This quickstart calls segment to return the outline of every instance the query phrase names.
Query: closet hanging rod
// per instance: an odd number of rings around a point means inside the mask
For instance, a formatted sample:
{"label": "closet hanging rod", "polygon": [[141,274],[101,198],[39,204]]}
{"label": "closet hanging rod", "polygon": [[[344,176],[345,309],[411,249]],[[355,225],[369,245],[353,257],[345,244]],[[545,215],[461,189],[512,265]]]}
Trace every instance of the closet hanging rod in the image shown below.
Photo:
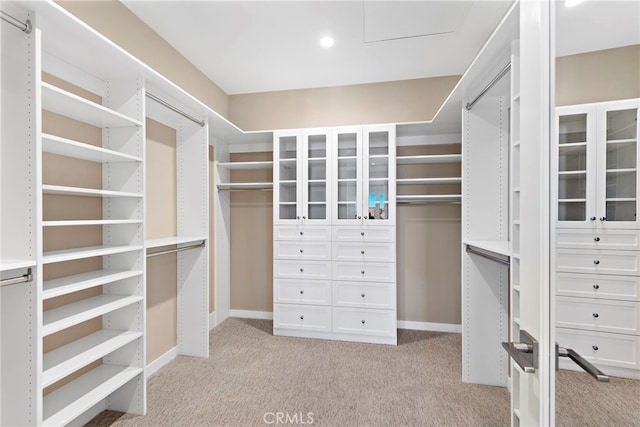
{"label": "closet hanging rod", "polygon": [[181,110],[149,92],[145,92],[146,96],[164,106],[177,113],[199,125],[204,128],[205,122],[196,118]]}
{"label": "closet hanging rod", "polygon": [[502,264],[508,266],[510,266],[510,261],[495,256],[487,253],[475,250],[472,246],[468,245],[466,245],[466,251],[473,254],[483,257]]}
{"label": "closet hanging rod", "polygon": [[200,244],[196,245],[192,245],[164,251],[156,252],[151,253],[146,255],[148,259],[148,257],[152,257],[162,255],[179,252],[192,249],[203,247],[205,246],[205,241],[203,240]]}
{"label": "closet hanging rod", "polygon": [[5,12],[0,10],[0,19],[10,24],[19,29],[29,35],[32,31],[32,25],[30,20],[28,18],[25,23],[21,21],[9,14]]}
{"label": "closet hanging rod", "polygon": [[27,273],[21,276],[5,279],[0,280],[0,287],[22,283],[27,283],[32,281],[33,280],[32,269],[28,267],[27,272]]}
{"label": "closet hanging rod", "polygon": [[465,105],[466,110],[471,110],[475,103],[479,101],[485,94],[489,90],[511,69],[511,63],[508,63],[488,85],[470,102]]}

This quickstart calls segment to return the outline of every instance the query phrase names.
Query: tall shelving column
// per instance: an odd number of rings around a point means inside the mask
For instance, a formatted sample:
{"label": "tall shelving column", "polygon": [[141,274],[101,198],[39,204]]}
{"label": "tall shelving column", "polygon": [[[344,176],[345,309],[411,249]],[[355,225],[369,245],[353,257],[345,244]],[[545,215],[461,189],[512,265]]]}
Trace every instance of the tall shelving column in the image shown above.
{"label": "tall shelving column", "polygon": [[[40,375],[38,367],[40,363],[41,342],[36,334],[41,315],[39,309],[41,274],[36,268],[37,252],[41,246],[36,227],[36,213],[39,208],[36,141],[38,132],[38,116],[35,107],[38,102],[36,80],[39,70],[40,32],[36,31],[28,34],[2,21],[0,25],[1,35],[1,95],[0,196],[0,306],[0,425],[34,425],[39,422],[42,407],[38,398]],[[35,25],[33,16],[4,2],[1,9],[24,22],[28,19]]]}

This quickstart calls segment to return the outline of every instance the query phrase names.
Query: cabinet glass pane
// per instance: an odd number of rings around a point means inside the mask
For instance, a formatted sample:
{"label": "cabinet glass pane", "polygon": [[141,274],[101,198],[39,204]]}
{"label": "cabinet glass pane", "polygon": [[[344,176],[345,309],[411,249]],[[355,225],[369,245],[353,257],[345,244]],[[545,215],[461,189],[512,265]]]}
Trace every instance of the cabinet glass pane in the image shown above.
{"label": "cabinet glass pane", "polygon": [[559,144],[586,142],[587,114],[577,114],[573,115],[568,115],[559,117]]}
{"label": "cabinet glass pane", "polygon": [[282,181],[295,181],[297,178],[297,169],[295,159],[291,160],[281,160],[279,166],[279,171],[280,177],[278,178]]}
{"label": "cabinet glass pane", "polygon": [[357,133],[344,133],[342,134],[338,134],[337,141],[338,157],[352,157],[358,155],[357,150]]}
{"label": "cabinet glass pane", "polygon": [[296,219],[296,205],[294,204],[285,204],[281,203],[279,206],[279,211],[280,219]]}
{"label": "cabinet glass pane", "polygon": [[636,204],[635,200],[633,201],[606,201],[606,216],[607,222],[614,221],[636,221]]}
{"label": "cabinet glass pane", "polygon": [[373,158],[369,160],[369,178],[389,178],[389,174],[388,155],[383,157]]}
{"label": "cabinet glass pane", "polygon": [[637,120],[637,109],[628,110],[608,111],[606,118],[606,201],[606,215],[607,221],[636,221],[637,173]]}
{"label": "cabinet glass pane", "polygon": [[637,123],[636,119],[637,115],[637,109],[629,109],[629,110],[607,111],[607,141],[627,140],[630,139],[635,140],[637,137]]}
{"label": "cabinet glass pane", "polygon": [[357,179],[357,167],[358,167],[356,158],[350,158],[346,159],[338,159],[338,179]]}
{"label": "cabinet glass pane", "polygon": [[326,219],[326,204],[310,204],[308,207],[308,211],[309,219],[312,220]]}
{"label": "cabinet glass pane", "polygon": [[308,166],[308,180],[326,180],[326,159],[309,159]]}
{"label": "cabinet glass pane", "polygon": [[606,155],[606,164],[608,170],[614,169],[621,169],[636,168],[636,141],[630,142],[607,142]]}
{"label": "cabinet glass pane", "polygon": [[295,203],[297,200],[297,184],[295,181],[291,182],[282,182],[282,180],[279,184],[279,203]]}
{"label": "cabinet glass pane", "polygon": [[586,210],[586,206],[585,202],[559,202],[558,209],[558,219],[561,221],[586,221],[586,216],[585,212]]}
{"label": "cabinet glass pane", "polygon": [[607,199],[612,198],[636,198],[636,171],[628,171],[620,170],[618,171],[607,171],[606,188],[606,195]]}
{"label": "cabinet glass pane", "polygon": [[354,180],[344,181],[338,181],[338,202],[350,202],[354,204],[356,203],[357,193],[357,182],[354,178]]}
{"label": "cabinet glass pane", "polygon": [[295,159],[297,156],[297,138],[294,136],[289,136],[285,137],[280,137],[279,142],[280,151],[279,154],[280,159]]}
{"label": "cabinet glass pane", "polygon": [[388,180],[382,181],[369,181],[369,195],[367,199],[367,203],[369,219],[381,219],[385,220],[389,218],[388,206],[389,202],[388,197],[389,194],[388,189]]}
{"label": "cabinet glass pane", "polygon": [[572,173],[570,174],[563,174],[559,175],[558,198],[561,199],[586,199],[586,173]]}
{"label": "cabinet glass pane", "polygon": [[357,207],[356,203],[339,203],[338,208],[338,219],[357,219]]}
{"label": "cabinet glass pane", "polygon": [[587,157],[587,147],[585,143],[584,145],[564,147],[560,146],[559,149],[559,171],[586,171]]}
{"label": "cabinet glass pane", "polygon": [[308,142],[308,151],[307,155],[309,159],[316,158],[326,158],[327,142],[326,135],[309,135],[307,140]]}
{"label": "cabinet glass pane", "polygon": [[371,132],[369,135],[369,155],[389,155],[389,132],[385,131],[379,132]]}
{"label": "cabinet glass pane", "polygon": [[308,182],[308,202],[326,202],[326,182]]}

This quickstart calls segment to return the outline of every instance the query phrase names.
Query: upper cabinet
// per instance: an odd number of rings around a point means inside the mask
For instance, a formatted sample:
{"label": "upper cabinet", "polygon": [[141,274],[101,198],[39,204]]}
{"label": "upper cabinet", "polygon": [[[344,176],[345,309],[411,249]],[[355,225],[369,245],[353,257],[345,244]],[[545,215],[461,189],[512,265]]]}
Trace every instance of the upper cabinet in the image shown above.
{"label": "upper cabinet", "polygon": [[381,125],[377,126],[338,128],[333,130],[333,156],[336,160],[333,183],[333,218],[334,224],[375,225],[395,225],[395,126]]}
{"label": "upper cabinet", "polygon": [[330,223],[329,177],[331,176],[331,167],[330,155],[331,135],[328,129],[316,130],[275,132],[274,138],[274,223],[284,225],[288,224],[307,225],[325,225]]}
{"label": "upper cabinet", "polygon": [[637,218],[638,204],[638,127],[637,123],[640,99],[629,100],[561,107],[557,109],[557,182],[557,226],[567,228],[638,228],[639,223]]}

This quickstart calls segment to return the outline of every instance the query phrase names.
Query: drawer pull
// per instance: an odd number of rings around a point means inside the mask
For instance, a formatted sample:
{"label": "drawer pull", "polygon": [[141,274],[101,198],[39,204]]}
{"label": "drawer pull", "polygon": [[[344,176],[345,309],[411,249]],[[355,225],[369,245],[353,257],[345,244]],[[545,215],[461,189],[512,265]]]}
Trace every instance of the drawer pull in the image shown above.
{"label": "drawer pull", "polygon": [[299,220],[300,218],[300,216],[298,216],[295,218]]}
{"label": "drawer pull", "polygon": [[363,217],[359,216],[358,215],[357,219],[361,219]]}
{"label": "drawer pull", "polygon": [[600,261],[599,260],[595,260],[592,262],[596,265],[599,265],[600,263]]}
{"label": "drawer pull", "polygon": [[305,251],[302,249],[299,250],[301,254],[302,253]]}
{"label": "drawer pull", "polygon": [[304,294],[304,290],[301,290],[299,291],[302,296]]}
{"label": "drawer pull", "polygon": [[360,232],[361,236],[365,236],[365,232],[361,232],[361,234]]}
{"label": "drawer pull", "polygon": [[299,234],[302,236],[304,235],[304,234],[301,230]]}
{"label": "drawer pull", "polygon": [[364,298],[365,296],[364,292],[363,294],[362,292],[361,297]]}
{"label": "drawer pull", "polygon": [[600,348],[596,345],[593,345],[592,348],[594,351],[598,351],[599,349]]}
{"label": "drawer pull", "polygon": [[601,216],[600,221],[604,221],[603,222],[607,220],[607,218],[606,217],[602,217]]}
{"label": "drawer pull", "polygon": [[361,320],[361,324],[365,325],[364,324],[367,322],[365,320]]}
{"label": "drawer pull", "polygon": [[599,289],[599,285],[598,284],[594,284],[593,287],[593,289],[597,290]]}
{"label": "drawer pull", "polygon": [[361,270],[361,274],[365,275],[363,274],[365,274],[365,270]]}
{"label": "drawer pull", "polygon": [[594,216],[590,217],[591,222],[592,221],[595,221],[597,218]]}
{"label": "drawer pull", "polygon": [[598,318],[599,316],[599,314],[598,313],[594,313],[591,315],[595,318]]}
{"label": "drawer pull", "polygon": [[300,272],[304,272],[304,268],[300,268]]}
{"label": "drawer pull", "polygon": [[303,216],[303,220],[306,220],[306,216]]}
{"label": "drawer pull", "polygon": [[365,253],[365,251],[363,250],[361,250],[361,254],[364,255]]}
{"label": "drawer pull", "polygon": [[300,318],[300,320],[304,320],[304,315],[301,315]]}
{"label": "drawer pull", "polygon": [[600,240],[600,238],[598,237],[594,237],[594,241],[597,242],[601,241]]}

